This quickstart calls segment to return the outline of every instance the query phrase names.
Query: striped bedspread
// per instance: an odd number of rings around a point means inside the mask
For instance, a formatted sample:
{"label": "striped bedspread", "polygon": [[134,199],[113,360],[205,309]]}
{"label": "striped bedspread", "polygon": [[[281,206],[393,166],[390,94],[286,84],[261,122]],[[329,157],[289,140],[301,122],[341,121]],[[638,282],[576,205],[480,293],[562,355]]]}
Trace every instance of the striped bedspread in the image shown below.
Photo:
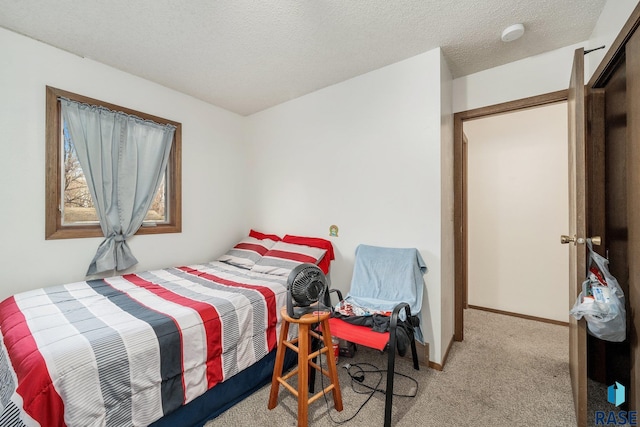
{"label": "striped bedspread", "polygon": [[286,304],[286,278],[257,274],[219,262],[166,269],[70,284],[21,293],[0,302],[0,426],[145,426],[160,418],[261,359],[276,346],[280,322],[278,309]]}

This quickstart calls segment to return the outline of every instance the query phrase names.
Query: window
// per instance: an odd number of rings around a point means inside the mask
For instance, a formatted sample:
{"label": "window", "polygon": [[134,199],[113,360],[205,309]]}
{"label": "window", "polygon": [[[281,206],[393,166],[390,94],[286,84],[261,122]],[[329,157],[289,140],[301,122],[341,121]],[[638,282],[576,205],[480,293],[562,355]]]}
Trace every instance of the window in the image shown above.
{"label": "window", "polygon": [[62,117],[59,96],[75,101],[107,108],[114,111],[119,111],[162,124],[173,124],[176,128],[163,180],[156,194],[142,226],[135,234],[151,234],[181,232],[181,124],[172,121],[54,88],[46,87],[46,223],[45,227],[46,239],[54,239],[92,237],[99,237],[103,236],[88,188],[72,142]]}

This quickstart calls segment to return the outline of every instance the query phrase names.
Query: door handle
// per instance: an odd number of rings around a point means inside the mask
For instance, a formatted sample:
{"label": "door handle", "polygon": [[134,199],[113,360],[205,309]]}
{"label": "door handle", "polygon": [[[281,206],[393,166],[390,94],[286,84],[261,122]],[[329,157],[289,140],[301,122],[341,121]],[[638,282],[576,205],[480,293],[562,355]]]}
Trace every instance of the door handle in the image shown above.
{"label": "door handle", "polygon": [[[574,245],[579,244],[583,244],[587,241],[586,240],[585,238],[578,238],[575,236],[561,235],[560,241],[562,245],[563,244],[573,243]],[[594,236],[590,238],[590,239],[593,245],[600,245],[601,243],[601,237],[599,236]]]}

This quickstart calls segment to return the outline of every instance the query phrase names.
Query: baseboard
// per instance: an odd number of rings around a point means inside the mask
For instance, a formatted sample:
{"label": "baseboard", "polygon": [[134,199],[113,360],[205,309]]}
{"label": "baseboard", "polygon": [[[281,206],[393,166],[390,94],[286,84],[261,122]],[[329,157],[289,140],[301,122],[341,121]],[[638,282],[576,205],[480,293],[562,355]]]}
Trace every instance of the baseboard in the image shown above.
{"label": "baseboard", "polygon": [[[429,360],[429,343],[425,343],[423,344],[417,341],[416,342],[416,350],[417,352],[419,365],[442,371],[448,357],[449,352],[454,341],[452,336],[446,349],[443,359],[442,364],[435,363]],[[403,358],[411,360],[412,356],[409,352]]]}
{"label": "baseboard", "polygon": [[444,369],[444,366],[436,363],[434,362],[430,362],[429,365],[429,367],[436,370],[441,371]]}
{"label": "baseboard", "polygon": [[429,362],[429,367],[436,370],[441,371],[443,370],[447,360],[449,353],[454,341],[454,337],[452,336],[449,342],[446,350],[442,360],[442,363],[440,364],[433,362]]}
{"label": "baseboard", "polygon": [[[428,367],[430,366],[429,355],[429,343],[425,343],[423,344],[416,340],[416,350],[418,358],[418,362],[420,366],[424,366]],[[412,360],[412,355],[410,349],[409,349],[403,358],[410,360]]]}
{"label": "baseboard", "polygon": [[473,309],[490,312],[498,314],[506,315],[516,317],[552,324],[563,326],[568,326],[570,323],[551,319],[549,319],[533,316],[517,313],[500,310],[472,305],[469,305],[468,308]]}

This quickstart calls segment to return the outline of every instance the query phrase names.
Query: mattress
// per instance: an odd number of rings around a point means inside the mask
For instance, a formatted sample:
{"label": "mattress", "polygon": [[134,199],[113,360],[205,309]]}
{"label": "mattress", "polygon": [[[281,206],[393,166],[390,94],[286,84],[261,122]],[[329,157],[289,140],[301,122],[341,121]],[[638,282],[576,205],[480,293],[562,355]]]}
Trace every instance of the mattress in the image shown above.
{"label": "mattress", "polygon": [[221,262],[165,269],[87,281],[40,289],[17,294],[0,303],[0,426],[99,426],[148,425],[168,415],[262,360],[276,347],[280,324],[279,311],[286,303],[286,277],[256,273]]}

